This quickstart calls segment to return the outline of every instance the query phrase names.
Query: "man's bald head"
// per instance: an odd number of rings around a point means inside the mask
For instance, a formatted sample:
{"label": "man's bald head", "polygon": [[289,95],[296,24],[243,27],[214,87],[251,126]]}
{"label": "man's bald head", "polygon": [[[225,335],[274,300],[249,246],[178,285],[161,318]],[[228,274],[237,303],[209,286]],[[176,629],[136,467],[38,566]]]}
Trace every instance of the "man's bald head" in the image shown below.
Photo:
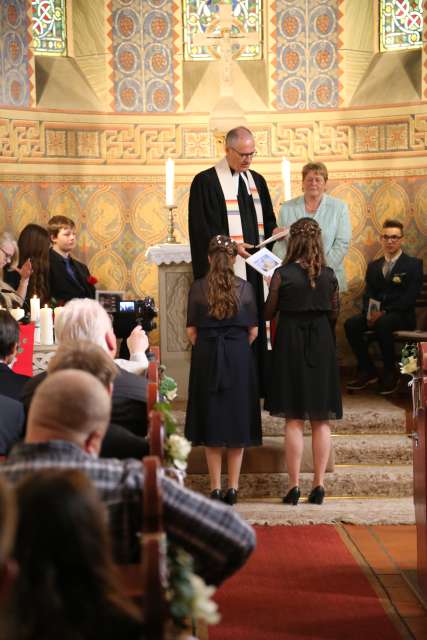
{"label": "man's bald head", "polygon": [[92,375],[86,372],[73,369],[68,369],[50,374],[37,388],[32,401],[29,412],[26,442],[40,442],[57,439],[70,441],[88,450],[86,446],[87,441],[96,433],[96,437],[101,442],[110,419],[111,407],[110,397],[104,386]]}

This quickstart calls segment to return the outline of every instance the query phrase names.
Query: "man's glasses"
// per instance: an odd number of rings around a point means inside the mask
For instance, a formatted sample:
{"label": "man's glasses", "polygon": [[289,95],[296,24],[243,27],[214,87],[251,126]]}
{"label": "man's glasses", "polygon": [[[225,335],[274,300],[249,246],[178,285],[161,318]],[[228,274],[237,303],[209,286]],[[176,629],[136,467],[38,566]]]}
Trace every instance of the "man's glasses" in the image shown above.
{"label": "man's glasses", "polygon": [[1,247],[0,248],[5,257],[6,263],[11,263],[13,259],[14,256],[9,254]]}
{"label": "man's glasses", "polygon": [[256,154],[256,150],[252,151],[254,152],[246,153],[242,153],[236,150],[235,148],[231,147],[230,147],[239,157],[243,159],[245,158],[252,159]]}
{"label": "man's glasses", "polygon": [[403,236],[393,235],[389,235],[385,234],[380,237],[385,241],[396,241],[402,239]]}

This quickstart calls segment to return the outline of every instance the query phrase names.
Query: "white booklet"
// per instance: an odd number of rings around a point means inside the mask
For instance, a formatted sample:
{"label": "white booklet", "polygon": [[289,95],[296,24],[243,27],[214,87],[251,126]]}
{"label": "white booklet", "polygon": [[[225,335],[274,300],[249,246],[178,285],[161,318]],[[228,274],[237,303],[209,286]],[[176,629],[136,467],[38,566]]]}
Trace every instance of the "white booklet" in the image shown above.
{"label": "white booklet", "polygon": [[380,311],[381,309],[381,301],[371,298],[369,298],[367,316],[368,320],[372,315],[372,314]]}
{"label": "white booklet", "polygon": [[287,228],[282,231],[267,238],[257,245],[254,248],[259,249],[275,241],[280,240],[287,236],[289,233],[289,229]]}
{"label": "white booklet", "polygon": [[276,268],[282,264],[282,260],[279,258],[269,250],[264,247],[246,259],[246,263],[248,264],[256,270],[262,275],[266,277],[272,276]]}

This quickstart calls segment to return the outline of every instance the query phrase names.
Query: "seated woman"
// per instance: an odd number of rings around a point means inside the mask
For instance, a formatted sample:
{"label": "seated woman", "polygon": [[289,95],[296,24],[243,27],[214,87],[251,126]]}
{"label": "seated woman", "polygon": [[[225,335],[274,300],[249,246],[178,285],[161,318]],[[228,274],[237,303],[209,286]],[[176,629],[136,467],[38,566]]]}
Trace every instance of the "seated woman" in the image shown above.
{"label": "seated woman", "polygon": [[112,562],[104,510],[89,479],[77,470],[57,471],[40,471],[26,478],[17,487],[18,518],[14,556],[19,565],[19,572],[11,593],[7,614],[2,617],[2,624],[7,623],[4,636],[11,640],[75,640],[118,639],[140,640],[142,625],[136,607],[122,595]]}
{"label": "seated woman", "polygon": [[19,288],[22,267],[29,260],[31,261],[32,271],[28,284],[26,295],[25,306],[26,310],[30,311],[30,305],[29,300],[33,295],[37,295],[40,299],[41,307],[50,302],[49,279],[49,252],[50,242],[47,230],[39,225],[30,223],[21,232],[18,239],[19,262],[17,266],[11,266],[4,276],[5,281],[15,289]]}
{"label": "seated woman", "polygon": [[8,264],[14,267],[20,277],[16,289],[3,280],[4,276],[0,275],[0,304],[7,308],[22,307],[26,296],[30,277],[32,272],[31,260],[28,258],[20,268],[16,266],[18,262],[18,249],[17,244],[12,235],[7,232],[3,232],[0,236],[0,274],[4,269]]}

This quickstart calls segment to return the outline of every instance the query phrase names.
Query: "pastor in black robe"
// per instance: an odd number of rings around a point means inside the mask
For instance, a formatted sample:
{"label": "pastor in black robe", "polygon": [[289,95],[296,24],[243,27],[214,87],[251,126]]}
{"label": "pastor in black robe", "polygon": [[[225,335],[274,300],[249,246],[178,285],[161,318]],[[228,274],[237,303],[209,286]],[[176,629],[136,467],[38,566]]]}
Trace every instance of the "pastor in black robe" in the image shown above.
{"label": "pastor in black robe", "polygon": [[[196,175],[191,185],[189,203],[189,234],[194,278],[200,278],[205,276],[208,270],[208,245],[212,237],[219,234],[229,235],[229,230],[227,212],[224,194],[215,168],[213,167]],[[258,313],[259,329],[258,338],[252,343],[258,365],[259,379],[261,395],[263,396],[267,378],[268,362],[267,341],[265,323],[263,319],[264,293],[262,275],[247,265],[247,280],[253,285],[256,295]],[[238,200],[244,242],[256,245],[260,242],[256,212],[252,196],[248,194],[244,179],[239,177]],[[251,170],[252,175],[259,195],[263,213],[264,233],[266,238],[270,236],[277,225],[270,196],[266,182],[261,174]]]}

